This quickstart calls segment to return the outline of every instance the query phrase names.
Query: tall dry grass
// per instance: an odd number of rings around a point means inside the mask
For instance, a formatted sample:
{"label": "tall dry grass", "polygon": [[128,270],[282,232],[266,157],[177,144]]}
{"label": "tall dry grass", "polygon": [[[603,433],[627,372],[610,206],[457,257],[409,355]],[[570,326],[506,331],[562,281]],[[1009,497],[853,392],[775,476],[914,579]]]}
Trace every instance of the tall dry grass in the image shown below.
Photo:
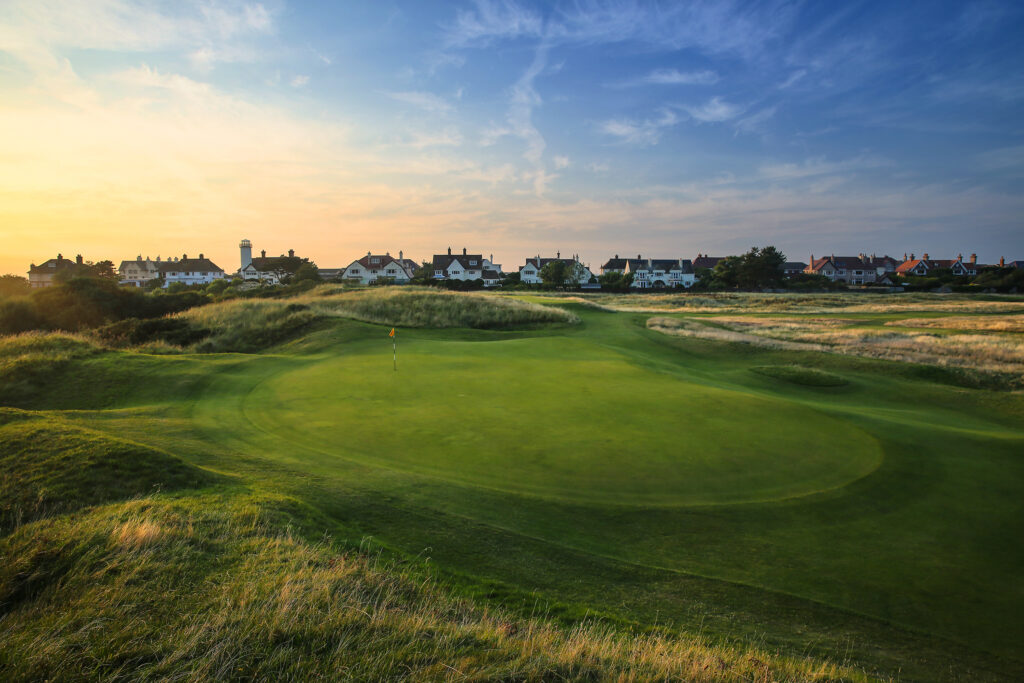
{"label": "tall dry grass", "polygon": [[[7,565],[0,568],[0,600],[18,595],[19,607],[0,621],[0,670],[6,680],[105,678],[200,680],[247,679],[274,680],[324,679],[422,681],[489,680],[541,681],[546,680],[828,681],[865,679],[860,672],[819,660],[785,657],[736,646],[717,645],[697,636],[637,635],[596,621],[567,628],[541,617],[523,618],[455,597],[441,585],[373,555],[339,551],[328,541],[312,543],[293,534],[285,522],[290,501],[278,498],[207,496],[173,501],[148,498],[96,509],[87,515],[27,525],[0,543]],[[28,593],[24,583],[31,575],[37,583]]]}
{"label": "tall dry grass", "polygon": [[607,309],[623,312],[658,313],[732,314],[753,313],[852,313],[951,312],[974,313],[1024,313],[1024,301],[1020,297],[1010,296],[983,300],[967,295],[940,295],[924,293],[898,294],[823,293],[807,294],[785,293],[771,294],[749,293],[705,293],[701,294],[667,293],[663,294],[587,294],[576,298]]}
{"label": "tall dry grass", "polygon": [[838,318],[779,318],[713,316],[699,319],[651,318],[647,327],[667,333],[713,340],[746,343],[775,349],[831,352],[866,357],[970,369],[1019,377],[1024,376],[1024,338],[1014,335],[989,333],[961,334],[931,334],[891,327],[881,328],[862,327],[860,321]]}

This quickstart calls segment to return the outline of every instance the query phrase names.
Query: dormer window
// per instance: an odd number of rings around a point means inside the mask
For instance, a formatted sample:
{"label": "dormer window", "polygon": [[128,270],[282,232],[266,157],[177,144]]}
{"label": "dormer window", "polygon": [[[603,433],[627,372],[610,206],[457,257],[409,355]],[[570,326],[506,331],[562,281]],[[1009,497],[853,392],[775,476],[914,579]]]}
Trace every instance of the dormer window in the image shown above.
{"label": "dormer window", "polygon": [[380,258],[378,257],[372,257],[370,261],[371,263],[375,264],[380,263]]}
{"label": "dormer window", "polygon": [[473,266],[477,265],[477,261],[475,260],[470,260],[470,265]]}

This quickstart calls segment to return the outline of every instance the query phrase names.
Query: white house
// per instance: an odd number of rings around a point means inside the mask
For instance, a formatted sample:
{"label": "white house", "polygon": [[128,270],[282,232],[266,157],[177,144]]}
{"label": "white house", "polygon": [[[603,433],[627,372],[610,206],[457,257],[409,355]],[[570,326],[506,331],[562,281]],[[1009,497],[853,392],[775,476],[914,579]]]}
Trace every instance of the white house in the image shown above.
{"label": "white house", "polygon": [[175,258],[164,262],[158,267],[164,280],[163,288],[175,282],[180,282],[187,285],[205,285],[225,277],[224,271],[201,253],[197,259],[190,259],[186,254],[180,259]]}
{"label": "white house", "polygon": [[555,258],[543,258],[539,256],[526,259],[525,265],[519,268],[521,282],[527,284],[541,284],[543,280],[540,273],[544,266],[554,261],[563,261],[570,269],[570,280],[578,285],[588,283],[595,277],[591,270],[579,261],[578,254],[570,259],[562,259],[558,251]]}
{"label": "white house", "polygon": [[406,284],[411,280],[419,266],[413,259],[405,259],[402,251],[399,252],[398,258],[392,257],[389,252],[382,255],[375,255],[368,251],[365,256],[352,262],[340,275],[340,279],[366,284],[370,284],[382,278],[387,278],[396,284]]}
{"label": "white house", "polygon": [[309,259],[301,259],[295,256],[294,250],[288,250],[287,257],[283,254],[277,257],[266,257],[266,250],[261,250],[261,256],[253,258],[251,242],[247,239],[242,239],[240,245],[240,258],[241,264],[237,274],[247,283],[257,283],[275,285],[280,283],[283,278],[293,274],[302,262]]}
{"label": "white house", "polygon": [[501,281],[501,265],[493,263],[493,255],[489,258],[484,258],[479,254],[467,254],[465,247],[461,255],[452,255],[450,247],[447,254],[433,256],[432,265],[434,278],[444,280],[473,280],[482,279],[485,286],[496,286]]}
{"label": "white house", "polygon": [[640,289],[659,288],[692,287],[696,280],[692,262],[688,259],[648,259],[629,260],[624,271],[633,274],[632,287]]}
{"label": "white house", "polygon": [[128,260],[122,261],[118,269],[119,278],[120,284],[140,287],[147,283],[160,277],[160,260],[153,261],[147,257],[144,261],[140,254],[136,260]]}

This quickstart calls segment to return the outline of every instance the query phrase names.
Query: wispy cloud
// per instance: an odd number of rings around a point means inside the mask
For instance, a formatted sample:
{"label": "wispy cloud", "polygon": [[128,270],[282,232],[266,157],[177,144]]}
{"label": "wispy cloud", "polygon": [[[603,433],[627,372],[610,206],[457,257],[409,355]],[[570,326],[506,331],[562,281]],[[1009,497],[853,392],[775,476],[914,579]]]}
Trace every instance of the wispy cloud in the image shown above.
{"label": "wispy cloud", "polygon": [[309,75],[295,75],[290,81],[290,85],[294,88],[301,88],[305,86],[309,83],[310,79]]}
{"label": "wispy cloud", "polygon": [[682,72],[677,69],[665,68],[654,70],[643,76],[633,79],[610,84],[613,87],[633,87],[645,85],[709,85],[719,82],[718,74],[709,70]]}
{"label": "wispy cloud", "polygon": [[674,111],[667,109],[662,109],[658,118],[639,121],[627,119],[614,119],[603,122],[599,126],[599,130],[605,134],[618,138],[621,142],[643,146],[650,146],[658,143],[664,129],[676,125],[679,121],[679,117]]}
{"label": "wispy cloud", "polygon": [[429,92],[419,91],[403,91],[399,92],[384,92],[382,93],[394,100],[408,104],[433,113],[446,113],[451,111],[453,107],[445,98]]}
{"label": "wispy cloud", "polygon": [[770,107],[766,107],[751,115],[738,120],[735,125],[736,133],[752,134],[763,133],[766,122],[773,118],[777,110],[775,105]]}
{"label": "wispy cloud", "polygon": [[543,34],[544,21],[538,13],[521,5],[513,0],[477,0],[475,8],[471,10],[459,10],[454,21],[448,28],[445,42],[449,46],[465,47],[470,46],[480,47],[485,46],[497,39],[506,39],[524,37],[539,37]]}
{"label": "wispy cloud", "polygon": [[686,106],[682,108],[693,118],[701,122],[724,122],[735,118],[743,112],[742,108],[725,102],[721,97],[714,97],[702,105],[694,106]]}
{"label": "wispy cloud", "polygon": [[570,161],[569,157],[556,155],[553,159],[553,163],[556,170],[564,169],[570,166]]}

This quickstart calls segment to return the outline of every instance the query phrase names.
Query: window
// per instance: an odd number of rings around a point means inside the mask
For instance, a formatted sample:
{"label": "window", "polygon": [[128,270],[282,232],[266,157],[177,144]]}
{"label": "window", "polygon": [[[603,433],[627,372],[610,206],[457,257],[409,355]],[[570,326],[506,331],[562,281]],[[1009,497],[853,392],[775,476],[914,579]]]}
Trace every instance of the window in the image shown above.
{"label": "window", "polygon": [[475,260],[470,260],[470,265],[473,266],[477,265],[477,261]]}
{"label": "window", "polygon": [[370,259],[371,264],[376,264],[380,263],[380,261],[379,257],[374,257]]}
{"label": "window", "polygon": [[861,270],[855,270],[854,273],[854,275],[858,276],[863,275],[863,271]]}

